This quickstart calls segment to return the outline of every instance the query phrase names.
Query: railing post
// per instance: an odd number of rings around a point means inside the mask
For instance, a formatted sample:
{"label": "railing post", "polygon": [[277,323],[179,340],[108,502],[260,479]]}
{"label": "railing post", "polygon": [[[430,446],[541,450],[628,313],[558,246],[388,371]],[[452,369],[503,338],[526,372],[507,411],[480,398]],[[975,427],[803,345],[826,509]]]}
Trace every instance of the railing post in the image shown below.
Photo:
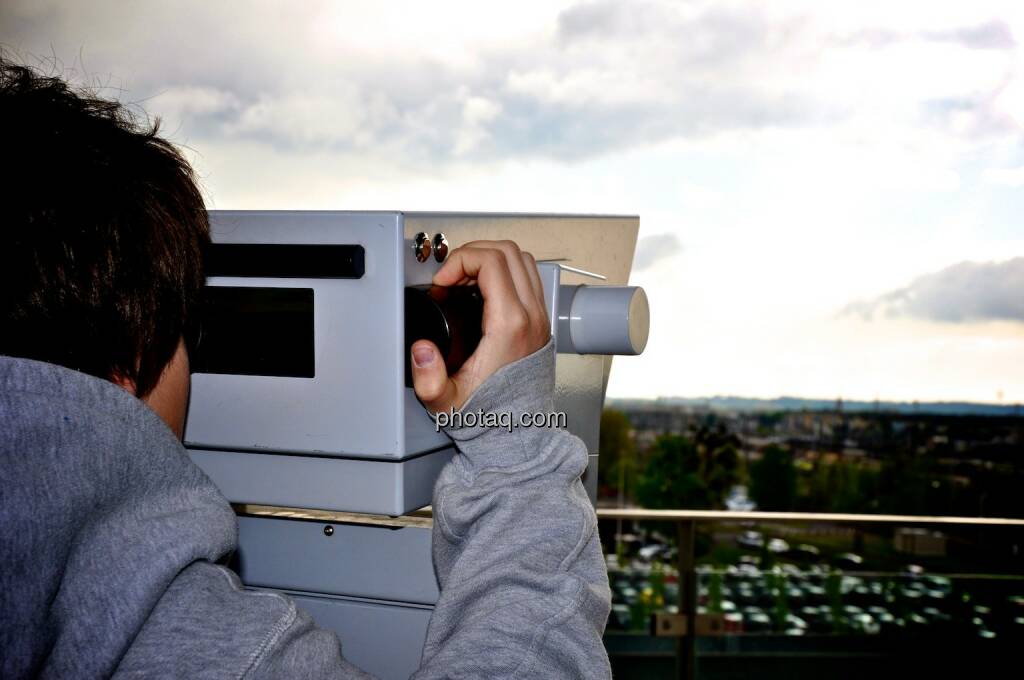
{"label": "railing post", "polygon": [[679,613],[685,617],[687,629],[686,634],[677,639],[677,677],[681,680],[695,680],[696,633],[697,591],[698,593],[694,549],[696,524],[693,519],[677,521],[679,604]]}

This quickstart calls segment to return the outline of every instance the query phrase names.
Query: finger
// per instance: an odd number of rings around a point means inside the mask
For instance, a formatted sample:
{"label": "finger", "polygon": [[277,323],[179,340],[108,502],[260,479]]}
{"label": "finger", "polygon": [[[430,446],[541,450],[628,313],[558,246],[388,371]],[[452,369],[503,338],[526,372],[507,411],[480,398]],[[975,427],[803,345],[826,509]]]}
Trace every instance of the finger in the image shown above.
{"label": "finger", "polygon": [[485,302],[485,317],[490,309],[493,315],[515,317],[526,313],[517,291],[505,254],[495,249],[463,246],[451,252],[446,262],[433,277],[433,283],[442,286],[459,285],[475,279]]}
{"label": "finger", "polygon": [[519,254],[527,272],[534,303],[538,310],[533,334],[542,345],[548,341],[551,331],[551,317],[545,301],[542,281],[535,261],[531,253],[523,251]]}
{"label": "finger", "polygon": [[[527,343],[531,346],[535,344],[543,345],[549,335],[550,323],[541,297],[535,294],[530,274],[518,245],[511,240],[491,241],[480,240],[466,245],[472,247],[493,248],[504,254],[515,286],[516,292],[525,313],[525,325],[516,317],[503,317],[500,321],[496,319],[485,324],[485,333],[489,329],[499,327],[501,332],[506,332],[520,338],[528,338]],[[489,320],[485,309],[485,323]]]}
{"label": "finger", "polygon": [[515,286],[517,295],[532,323],[539,324],[546,318],[546,314],[542,299],[535,294],[533,282],[530,277],[530,273],[522,257],[522,252],[516,243],[510,240],[494,241],[485,241],[481,240],[465,244],[469,247],[492,248],[504,253]]}
{"label": "finger", "polygon": [[529,273],[523,263],[520,249],[513,241],[474,241],[465,245],[470,248],[491,248],[504,254],[509,267],[509,271],[512,275],[512,281],[515,285],[516,293],[525,308],[535,303],[530,297],[532,288],[529,279]]}
{"label": "finger", "polygon": [[547,313],[546,302],[544,294],[543,285],[536,262],[532,254],[523,250],[521,254],[524,264],[529,274],[533,291],[542,309]]}
{"label": "finger", "polygon": [[435,413],[444,411],[457,402],[458,392],[458,385],[449,378],[443,358],[435,344],[427,340],[418,340],[411,346],[412,374],[415,394],[430,412]]}

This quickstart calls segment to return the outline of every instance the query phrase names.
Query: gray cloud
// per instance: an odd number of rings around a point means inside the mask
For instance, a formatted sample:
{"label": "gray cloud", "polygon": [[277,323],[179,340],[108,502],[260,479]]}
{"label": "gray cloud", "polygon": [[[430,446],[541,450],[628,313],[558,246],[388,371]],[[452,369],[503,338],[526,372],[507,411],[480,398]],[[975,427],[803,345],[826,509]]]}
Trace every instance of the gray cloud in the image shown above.
{"label": "gray cloud", "polygon": [[849,35],[839,37],[834,41],[841,46],[853,46],[857,45],[878,48],[919,40],[931,42],[942,42],[953,43],[969,49],[1012,50],[1017,44],[1009,25],[1001,20],[994,19],[985,22],[968,26],[964,26],[949,30],[916,32],[906,31],[898,31],[882,28],[869,28],[859,30]]}
{"label": "gray cloud", "polygon": [[[972,139],[984,139],[1003,136],[1019,136],[1020,124],[1014,119],[993,107],[1001,92],[1011,81],[1006,77],[1003,82],[993,90],[980,89],[969,93],[960,93],[955,96],[930,99],[919,102],[920,121],[923,126],[935,127],[950,135]],[[836,44],[847,47],[858,46],[876,49],[917,41],[954,44],[969,50],[994,50],[1010,52],[1018,45],[1009,25],[1001,20],[993,19],[988,21],[947,30],[910,32],[881,29],[864,29],[838,39]]]}
{"label": "gray cloud", "polygon": [[934,273],[926,274],[915,279],[906,287],[892,291],[872,300],[852,302],[843,310],[842,315],[856,315],[865,319],[906,317],[953,323],[995,320],[1024,321],[1024,256],[1000,262],[961,262]]}
{"label": "gray cloud", "polygon": [[637,244],[634,258],[633,271],[638,272],[653,267],[656,263],[682,251],[683,247],[677,236],[671,233],[665,233],[642,237]]}
{"label": "gray cloud", "polygon": [[674,23],[677,16],[672,9],[660,4],[640,1],[627,4],[613,0],[599,0],[581,3],[562,12],[558,18],[558,34],[563,41],[571,41],[576,39],[603,38],[615,35],[635,35],[639,32],[647,33],[651,30],[663,27],[666,21]]}
{"label": "gray cloud", "polygon": [[[804,17],[771,18],[757,4],[744,8],[711,4],[699,11],[656,0],[627,3],[605,0],[578,3],[557,16],[554,37],[526,47],[497,47],[479,51],[471,69],[384,47],[371,54],[346,49],[342,36],[327,57],[310,52],[319,3],[303,4],[304,11],[239,12],[227,3],[162,4],[113,2],[58,3],[47,0],[8,0],[0,5],[0,42],[28,54],[56,54],[66,59],[84,55],[78,67],[88,80],[113,81],[154,114],[164,115],[180,140],[194,146],[206,140],[245,140],[300,153],[368,150],[422,164],[543,156],[570,161],[677,138],[702,138],[729,131],[830,124],[850,113],[799,81],[764,86],[765,69],[800,72],[837,42],[819,35]],[[1006,24],[994,21],[925,38],[957,41],[970,47],[1001,47],[1014,42]],[[867,49],[902,36],[881,29],[860,35]]]}
{"label": "gray cloud", "polygon": [[[43,0],[13,0],[0,6],[0,42],[30,54],[51,54],[76,61],[75,70],[89,81],[113,79],[154,114],[164,116],[186,141],[243,139],[295,151],[389,150],[419,162],[545,156],[571,161],[677,137],[700,137],[727,130],[796,125],[823,117],[823,108],[809,93],[764,91],[753,76],[771,51],[779,50],[778,30],[757,11],[713,10],[685,17],[670,3],[582,3],[560,14],[555,38],[525,49],[493,48],[479,54],[480,65],[470,69],[404,56],[402,51],[347,55],[343,43],[330,63],[304,61],[313,14],[239,13],[215,3],[198,3],[189,10],[163,8],[156,4],[107,2],[57,4]],[[475,101],[492,115],[474,120]],[[616,34],[614,51],[604,38]]]}
{"label": "gray cloud", "polygon": [[1013,117],[995,108],[994,103],[999,93],[1006,85],[1002,85],[996,92],[979,92],[965,96],[923,101],[920,106],[920,118],[922,124],[938,128],[950,134],[969,139],[985,140],[1019,133],[1020,125]]}
{"label": "gray cloud", "polygon": [[960,28],[953,30],[927,33],[926,37],[933,40],[955,42],[971,49],[993,49],[1004,50],[1011,49],[1017,45],[1010,28],[1005,22],[998,20],[992,20],[979,24]]}

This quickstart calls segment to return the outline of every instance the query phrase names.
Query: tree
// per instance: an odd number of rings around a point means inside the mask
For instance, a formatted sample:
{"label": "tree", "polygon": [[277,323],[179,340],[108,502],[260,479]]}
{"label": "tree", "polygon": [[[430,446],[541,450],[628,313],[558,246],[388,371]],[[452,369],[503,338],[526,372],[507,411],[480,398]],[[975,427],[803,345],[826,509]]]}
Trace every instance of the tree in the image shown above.
{"label": "tree", "polygon": [[636,471],[635,447],[632,438],[632,430],[630,422],[622,412],[610,409],[606,409],[602,412],[600,426],[598,480],[599,487],[603,490],[602,495],[616,495],[623,483],[628,487],[632,487],[632,481]]}
{"label": "tree", "polygon": [[692,431],[700,462],[699,473],[709,491],[711,507],[719,508],[724,507],[725,500],[733,486],[741,484],[745,478],[743,460],[739,452],[741,442],[738,436],[728,430],[724,423],[709,422]]}
{"label": "tree", "polygon": [[635,484],[635,498],[644,507],[652,509],[705,509],[711,507],[711,497],[707,486],[700,473],[701,463],[697,448],[693,441],[680,435],[661,435],[652,445],[647,455],[646,463]]}
{"label": "tree", "polygon": [[737,448],[731,443],[726,443],[712,451],[705,464],[705,480],[713,500],[713,504],[717,507],[724,505],[724,500],[728,495],[733,486],[740,484],[743,480],[743,461]]}
{"label": "tree", "polygon": [[759,509],[769,511],[788,511],[793,509],[796,495],[796,470],[794,466],[792,453],[787,449],[771,444],[763,451],[761,459],[753,463],[750,470],[751,486],[751,496],[758,505]]}
{"label": "tree", "polygon": [[799,507],[800,511],[821,512],[858,513],[876,511],[878,506],[877,495],[878,472],[858,461],[839,458],[834,460],[819,459],[803,481],[803,489]]}

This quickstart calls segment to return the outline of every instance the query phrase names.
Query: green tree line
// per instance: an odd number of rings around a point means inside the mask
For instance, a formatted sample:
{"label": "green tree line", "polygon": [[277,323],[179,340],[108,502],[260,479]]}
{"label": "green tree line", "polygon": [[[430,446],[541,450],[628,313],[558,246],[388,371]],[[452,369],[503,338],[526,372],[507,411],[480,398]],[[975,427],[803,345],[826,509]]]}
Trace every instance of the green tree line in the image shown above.
{"label": "green tree line", "polygon": [[881,462],[820,455],[816,460],[798,460],[786,446],[768,445],[748,462],[741,453],[741,441],[721,424],[706,424],[684,433],[662,434],[642,450],[637,450],[628,418],[622,412],[607,409],[602,416],[599,476],[602,495],[616,497],[621,495],[646,508],[722,509],[731,487],[743,483],[760,511],[869,512],[904,514],[950,514],[1004,516],[1024,516],[1024,505],[1009,476],[989,473],[985,479],[964,481],[947,474],[931,456],[907,449],[889,451]]}

